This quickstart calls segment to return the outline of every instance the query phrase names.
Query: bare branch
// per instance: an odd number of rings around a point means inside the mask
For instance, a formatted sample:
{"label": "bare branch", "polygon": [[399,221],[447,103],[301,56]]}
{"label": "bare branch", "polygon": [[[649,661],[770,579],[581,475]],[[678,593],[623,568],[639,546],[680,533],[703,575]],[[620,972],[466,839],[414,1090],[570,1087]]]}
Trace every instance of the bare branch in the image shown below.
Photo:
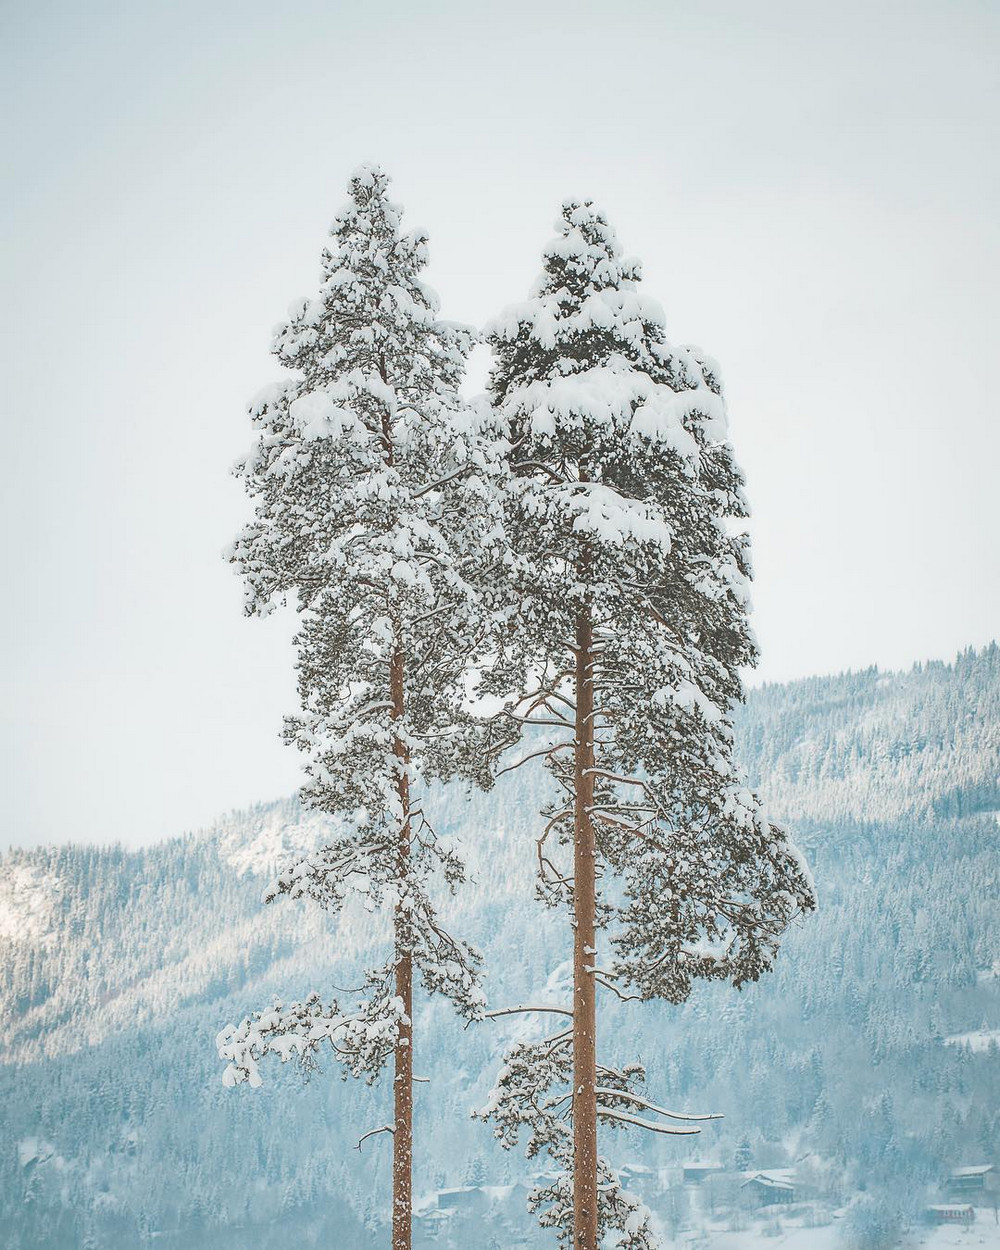
{"label": "bare branch", "polygon": [[513,463],[511,465],[512,470],[535,469],[539,470],[547,474],[551,481],[561,485],[566,484],[564,479],[557,474],[547,465],[539,461],[526,460]]}
{"label": "bare branch", "polygon": [[623,784],[626,784],[638,787],[646,791],[648,788],[647,783],[639,779],[618,774],[599,767],[584,769],[585,774],[601,777]]}
{"label": "bare branch", "polygon": [[515,1007],[500,1009],[484,1013],[484,1018],[488,1019],[522,1013],[536,1013],[534,1012],[560,1014],[572,1018],[573,1013],[570,1009],[556,1006],[544,1005],[520,1005]]}
{"label": "bare branch", "polygon": [[586,810],[592,814],[604,814],[616,812],[625,814],[648,812],[656,814],[657,808],[653,806],[644,804],[597,804],[589,805]]}
{"label": "bare branch", "polygon": [[385,1125],[378,1128],[366,1132],[359,1140],[355,1148],[361,1151],[363,1142],[370,1137],[382,1133],[395,1134],[395,1127],[390,1125]]}
{"label": "bare branch", "polygon": [[431,492],[444,486],[466,474],[472,466],[467,464],[454,472],[429,484],[411,495],[412,500],[418,499]]}
{"label": "bare branch", "polygon": [[622,991],[612,983],[599,976],[595,976],[595,983],[611,991],[623,1002],[632,1001],[643,1001],[642,996],[637,994],[627,994]]}
{"label": "bare branch", "polygon": [[530,719],[516,714],[507,710],[504,714],[509,718],[523,725],[538,727],[557,727],[571,730],[574,728],[571,722],[562,719],[544,720]]}
{"label": "bare branch", "polygon": [[530,753],[514,763],[501,769],[496,773],[496,777],[501,776],[508,772],[514,771],[526,763],[533,759],[541,757],[548,757],[558,751],[570,749],[572,744],[568,743],[559,743],[545,749]]}

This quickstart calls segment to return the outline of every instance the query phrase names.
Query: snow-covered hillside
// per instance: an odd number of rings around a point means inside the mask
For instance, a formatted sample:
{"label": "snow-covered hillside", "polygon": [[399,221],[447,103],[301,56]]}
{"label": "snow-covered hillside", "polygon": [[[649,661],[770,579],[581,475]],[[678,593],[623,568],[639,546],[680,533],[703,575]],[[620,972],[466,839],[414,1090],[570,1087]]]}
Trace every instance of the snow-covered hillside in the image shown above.
{"label": "snow-covered hillside", "polygon": [[[606,1037],[646,1063],[651,1093],[726,1116],[694,1145],[624,1134],[616,1144],[667,1236],[683,1244],[699,1229],[721,1250],[747,1247],[751,1236],[796,1250],[847,1244],[848,1217],[863,1195],[889,1204],[898,1223],[945,1199],[940,1185],[949,1168],[997,1159],[1000,1009],[997,823],[1000,800],[1000,650],[995,648],[899,674],[868,672],[754,691],[739,727],[744,753],[775,818],[791,822],[812,863],[822,901],[819,914],[789,936],[774,974],[740,993],[706,985],[682,1009],[626,1004],[607,1011]],[[322,824],[288,800],[226,817],[213,829],[136,852],[75,846],[8,853],[0,868],[0,1221],[11,1250],[53,1246],[135,1247],[154,1235],[162,1246],[254,1250],[298,1242],[364,1249],[384,1243],[386,1153],[377,1138],[354,1150],[361,1133],[384,1120],[386,1090],[342,1084],[331,1075],[269,1070],[262,1091],[224,1090],[213,1039],[221,1026],[270,1001],[351,981],[382,932],[360,905],[337,922],[299,902],[261,906],[262,884],[289,855],[322,837]],[[471,1220],[486,1247],[550,1244],[523,1210],[524,1183],[533,1164],[500,1150],[468,1111],[483,1101],[513,1024],[497,1021],[465,1030],[433,1002],[422,1009],[418,1066],[430,1080],[418,1098],[417,1125],[426,1149],[417,1164],[419,1246],[467,1247]],[[525,771],[484,796],[445,791],[433,799],[439,829],[454,836],[472,865],[474,881],[455,902],[459,927],[486,951],[491,1001],[500,1004],[541,990],[565,954],[557,919],[532,899],[531,840],[548,779]],[[732,1193],[737,1158],[743,1169],[797,1169],[796,1210],[750,1218]],[[682,1184],[681,1163],[693,1154],[719,1159],[729,1177],[696,1192]],[[955,1229],[920,1234],[932,1249],[991,1236],[989,1211],[968,1234]]]}

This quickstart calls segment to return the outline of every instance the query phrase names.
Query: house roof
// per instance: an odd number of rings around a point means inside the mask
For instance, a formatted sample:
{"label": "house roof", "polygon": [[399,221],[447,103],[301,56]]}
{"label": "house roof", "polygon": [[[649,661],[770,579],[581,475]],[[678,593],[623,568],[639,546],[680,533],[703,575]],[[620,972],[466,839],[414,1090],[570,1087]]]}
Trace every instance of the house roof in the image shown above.
{"label": "house roof", "polygon": [[795,1187],[794,1182],[794,1173],[790,1170],[783,1169],[770,1172],[758,1172],[751,1175],[742,1183],[741,1188],[753,1183],[759,1184],[767,1188],[778,1190],[793,1191]]}
{"label": "house roof", "polygon": [[985,1175],[994,1170],[994,1164],[981,1164],[977,1165],[961,1167],[953,1169],[951,1173],[952,1178],[970,1177],[974,1176]]}

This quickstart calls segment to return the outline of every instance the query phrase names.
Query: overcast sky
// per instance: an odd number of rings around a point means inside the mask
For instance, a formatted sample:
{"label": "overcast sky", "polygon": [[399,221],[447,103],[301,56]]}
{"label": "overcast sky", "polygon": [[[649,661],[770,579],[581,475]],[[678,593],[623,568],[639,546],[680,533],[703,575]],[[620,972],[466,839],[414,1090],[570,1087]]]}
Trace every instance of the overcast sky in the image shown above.
{"label": "overcast sky", "polygon": [[671,339],[700,345],[719,359],[755,516],[756,628],[765,654],[757,681],[946,657],[1000,633],[996,484],[1000,454],[994,378],[998,322],[998,4],[953,0],[934,3],[642,3],[416,3],[179,0],[0,3],[2,143],[3,615],[2,845],[68,839],[144,841],[202,826],[226,809],[292,792],[298,782],[296,754],[278,743],[281,714],[294,709],[289,622],[243,620],[239,582],[219,554],[248,511],[228,468],[250,440],[245,402],[279,371],[267,353],[270,331],[295,297],[316,291],[320,247],[351,171],[363,159],[384,164],[409,222],[431,233],[430,278],[448,316],[478,324],[527,292],[564,197],[592,196],[645,265],[646,289],[665,306]]}

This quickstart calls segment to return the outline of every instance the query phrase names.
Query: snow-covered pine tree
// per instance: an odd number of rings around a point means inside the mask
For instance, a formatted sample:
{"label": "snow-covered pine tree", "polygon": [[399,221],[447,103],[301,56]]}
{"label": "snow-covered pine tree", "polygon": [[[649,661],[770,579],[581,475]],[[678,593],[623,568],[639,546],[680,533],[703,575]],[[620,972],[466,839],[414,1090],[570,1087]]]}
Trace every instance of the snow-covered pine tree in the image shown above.
{"label": "snow-covered pine tree", "polygon": [[483,1010],[476,951],[446,931],[430,895],[435,873],[454,889],[464,877],[461,861],[438,840],[422,809],[421,790],[433,778],[476,773],[482,757],[474,725],[463,711],[463,664],[478,643],[476,597],[462,570],[472,527],[479,552],[491,542],[489,468],[478,449],[476,422],[489,417],[488,405],[469,409],[457,397],[472,334],[437,317],[437,298],[420,280],[427,253],[423,234],[402,234],[400,208],[388,199],[388,178],[376,167],[364,166],[351,177],[348,202],[333,222],[318,298],[301,302],[276,333],[273,351],[291,375],[263,392],[250,409],[260,436],[239,472],[256,504],[255,517],[234,544],[230,557],[245,577],[248,614],[262,614],[294,595],[302,621],[296,639],[300,713],[286,721],[285,738],[306,754],[304,803],[333,818],[337,837],[281,875],[264,897],[307,897],[336,910],[352,890],[391,910],[393,941],[386,963],[367,972],[365,999],[352,1011],[314,995],[306,1001],[264,1010],[219,1034],[227,1084],[260,1083],[257,1062],[267,1052],[307,1059],[326,1044],[353,1075],[371,1080],[393,1059],[393,1107],[392,1250],[410,1246],[413,1119],[413,984],[416,971],[428,992],[445,994],[462,1015],[473,1019]]}
{"label": "snow-covered pine tree", "polygon": [[696,978],[751,982],[772,965],[782,932],[795,916],[815,906],[807,868],[783,832],[769,822],[734,761],[730,708],[742,695],[739,668],[757,660],[748,620],[748,540],[735,523],[748,514],[730,443],[718,367],[700,352],[667,344],[660,307],[638,292],[639,265],[625,258],[611,228],[589,202],[567,202],[531,299],[502,313],[487,332],[496,359],[490,382],[491,399],[512,446],[505,499],[506,575],[497,579],[496,619],[518,625],[497,630],[485,690],[507,698],[491,751],[500,757],[519,740],[519,761],[543,755],[558,787],[538,840],[539,888],[547,902],[569,907],[573,939],[572,1003],[562,1007],[568,1026],[537,1043],[519,1042],[509,1054],[485,1113],[506,1146],[527,1128],[530,1154],[545,1147],[565,1171],[558,1181],[533,1195],[542,1222],[577,1250],[596,1250],[605,1229],[617,1229],[621,1245],[637,1250],[656,1244],[647,1218],[597,1151],[597,1123],[686,1133],[661,1123],[667,1113],[637,1092],[641,1068],[613,1069],[598,1062],[597,992],[606,988],[622,997],[683,1002]]}

